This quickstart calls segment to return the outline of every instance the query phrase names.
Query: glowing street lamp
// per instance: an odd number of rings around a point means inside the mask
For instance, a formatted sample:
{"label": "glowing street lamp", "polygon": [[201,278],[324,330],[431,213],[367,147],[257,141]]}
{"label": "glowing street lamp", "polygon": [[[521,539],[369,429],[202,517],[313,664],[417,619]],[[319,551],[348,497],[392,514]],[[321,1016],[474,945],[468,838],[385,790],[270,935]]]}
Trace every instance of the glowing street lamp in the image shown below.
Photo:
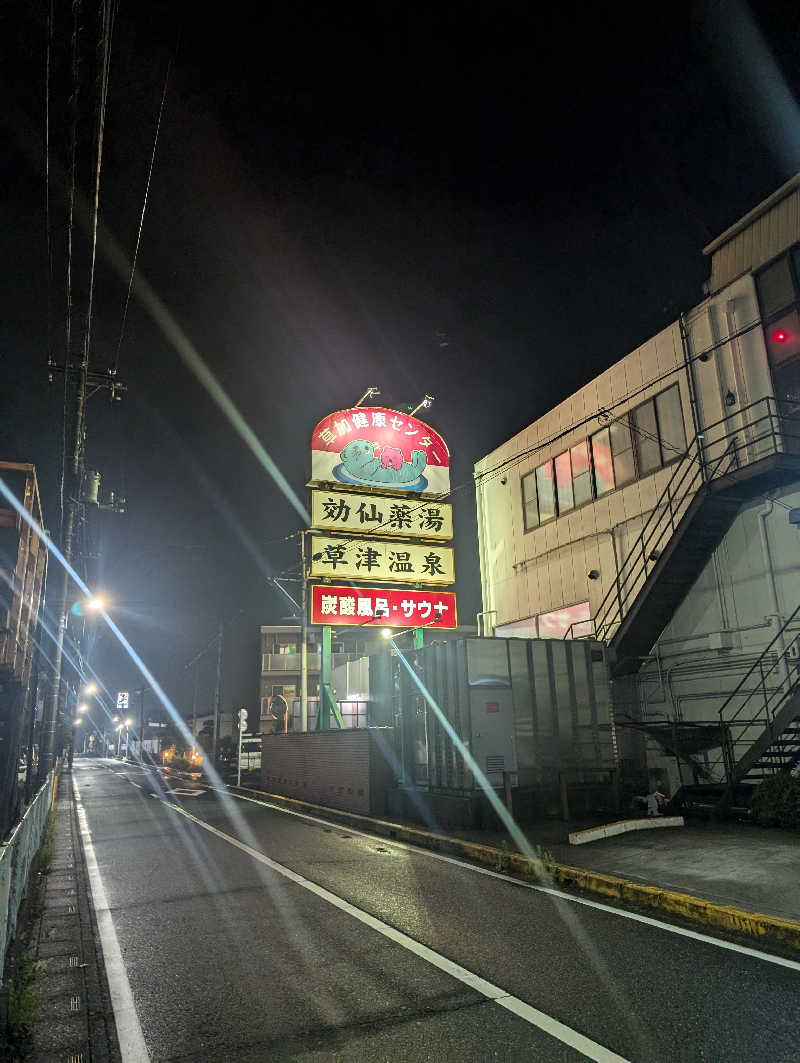
{"label": "glowing street lamp", "polygon": [[87,712],[89,707],[87,703],[83,703],[78,706],[78,712],[81,713]]}
{"label": "glowing street lamp", "polygon": [[99,612],[105,609],[105,602],[100,596],[94,596],[85,602],[85,608],[94,612]]}
{"label": "glowing street lamp", "polygon": [[91,682],[84,687],[83,692],[84,695],[91,695],[97,692],[97,686],[95,683]]}
{"label": "glowing street lamp", "polygon": [[77,717],[74,721],[74,726],[78,726],[82,724],[83,723],[83,719],[81,717]]}

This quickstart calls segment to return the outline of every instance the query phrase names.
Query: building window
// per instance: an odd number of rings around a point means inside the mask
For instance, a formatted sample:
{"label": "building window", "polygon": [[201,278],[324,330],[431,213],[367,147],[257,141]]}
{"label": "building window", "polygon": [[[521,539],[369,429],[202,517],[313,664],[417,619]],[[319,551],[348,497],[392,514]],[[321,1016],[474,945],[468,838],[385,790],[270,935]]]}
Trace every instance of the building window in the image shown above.
{"label": "building window", "polygon": [[615,489],[614,471],[611,452],[609,428],[605,428],[591,437],[592,456],[594,467],[596,493],[599,497]]}
{"label": "building window", "polygon": [[679,387],[675,385],[655,397],[655,404],[659,437],[661,449],[662,464],[666,464],[675,458],[684,454],[686,447],[686,441]]}
{"label": "building window", "polygon": [[584,440],[571,449],[572,478],[575,507],[580,506],[592,499],[592,480],[588,441]]}
{"label": "building window", "polygon": [[499,638],[547,638],[562,639],[566,636],[574,638],[586,637],[592,635],[592,628],[589,601],[547,612],[521,620],[497,626],[494,631],[495,636]]}
{"label": "building window", "polygon": [[522,493],[524,528],[528,531],[538,526],[539,522],[538,509],[536,490],[535,473],[531,472],[522,477]]}
{"label": "building window", "polygon": [[611,448],[616,485],[619,487],[631,482],[635,479],[636,473],[634,461],[633,444],[631,432],[627,417],[613,421],[609,427]]}
{"label": "building window", "polygon": [[792,305],[795,301],[795,290],[788,256],[784,256],[759,273],[756,278],[756,282],[762,314],[765,319],[773,317],[781,311]]}
{"label": "building window", "polygon": [[566,451],[555,458],[555,466],[557,497],[558,513],[562,514],[574,508],[574,500],[570,452]]}
{"label": "building window", "polygon": [[553,463],[550,461],[536,469],[535,474],[540,524],[555,518],[556,514],[553,469]]}
{"label": "building window", "polygon": [[521,481],[524,522],[527,531],[609,492],[650,474],[685,453],[686,441],[679,387],[674,385],[614,421],[608,426],[522,477]]}
{"label": "building window", "polygon": [[659,441],[654,401],[650,400],[631,412],[631,423],[635,441],[637,469],[640,476],[644,476],[660,467],[662,463],[660,441]]}
{"label": "building window", "polygon": [[[800,354],[800,244],[756,274],[755,278],[770,363],[774,369]],[[785,397],[781,376],[774,380],[778,397]]]}

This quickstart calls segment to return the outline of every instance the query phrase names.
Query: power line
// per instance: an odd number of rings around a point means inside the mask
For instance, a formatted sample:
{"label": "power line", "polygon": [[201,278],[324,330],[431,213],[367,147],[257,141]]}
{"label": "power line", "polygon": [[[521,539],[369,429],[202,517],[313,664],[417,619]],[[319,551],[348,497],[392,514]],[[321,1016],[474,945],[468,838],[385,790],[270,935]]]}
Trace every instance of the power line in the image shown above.
{"label": "power line", "polygon": [[132,260],[124,307],[120,334],[114,361],[113,373],[116,374],[125,331],[135,272],[142,235],[144,218],[147,206],[157,147],[167,92],[170,72],[174,56],[170,56],[165,76],[163,89],[154,136],[153,145],[140,217],[135,248]]}

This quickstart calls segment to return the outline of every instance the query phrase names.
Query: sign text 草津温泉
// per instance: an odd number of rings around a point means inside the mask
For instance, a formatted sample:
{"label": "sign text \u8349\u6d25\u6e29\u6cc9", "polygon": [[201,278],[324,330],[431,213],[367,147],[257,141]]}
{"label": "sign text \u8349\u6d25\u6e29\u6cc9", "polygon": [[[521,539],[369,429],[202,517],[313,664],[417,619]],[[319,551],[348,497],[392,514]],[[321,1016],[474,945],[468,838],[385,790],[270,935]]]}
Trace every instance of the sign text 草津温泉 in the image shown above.
{"label": "sign text \u8349\u6d25\u6e29\u6cc9", "polygon": [[454,592],[434,589],[427,590],[395,589],[317,585],[311,588],[311,623],[317,625],[399,627],[434,627],[442,629],[453,629],[457,627],[456,596]]}
{"label": "sign text \u8349\u6d25\u6e29\u6cc9", "polygon": [[453,537],[452,508],[450,504],[424,498],[380,496],[373,494],[340,491],[335,489],[312,489],[312,527],[324,531],[351,532],[385,537],[400,536],[412,539],[426,539],[448,541]]}
{"label": "sign text \u8349\u6d25\u6e29\u6cc9", "polygon": [[452,547],[419,543],[356,538],[337,538],[311,535],[311,565],[310,574],[312,578],[326,578],[429,585],[449,585],[455,583],[454,554]]}

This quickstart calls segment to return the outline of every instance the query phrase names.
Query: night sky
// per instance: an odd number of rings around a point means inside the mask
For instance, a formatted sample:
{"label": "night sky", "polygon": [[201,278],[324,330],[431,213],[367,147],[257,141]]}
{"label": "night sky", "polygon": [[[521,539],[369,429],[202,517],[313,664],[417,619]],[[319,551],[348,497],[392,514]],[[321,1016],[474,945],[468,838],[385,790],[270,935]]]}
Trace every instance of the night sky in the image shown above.
{"label": "night sky", "polygon": [[[800,18],[795,2],[675,4],[634,17],[617,5],[447,4],[318,5],[122,3],[114,26],[100,198],[102,224],[130,258],[134,249],[165,73],[172,64],[137,268],[170,311],[296,491],[303,496],[311,430],[327,412],[353,404],[370,384],[381,388],[381,405],[416,403],[428,392],[437,398],[426,417],[451,445],[460,618],[473,623],[480,604],[472,465],[478,459],[700,300],[708,266],[700,248],[799,169]],[[120,349],[119,374],[130,390],[117,408],[101,393],[89,402],[86,466],[103,471],[103,487],[127,496],[128,512],[92,514],[90,581],[109,593],[115,617],[184,712],[190,707],[183,666],[212,637],[220,614],[227,620],[224,707],[256,699],[258,624],[281,622],[287,607],[265,579],[292,566],[297,515],[175,353],[168,339],[134,298]],[[48,526],[57,531],[62,390],[46,381],[46,354],[64,358],[70,6],[57,1],[51,60],[51,231],[54,276],[48,281],[43,148],[47,4],[4,4],[2,30],[6,154],[0,222],[6,252],[0,339],[3,391],[0,457],[37,464]],[[93,369],[114,364],[126,292],[100,246],[95,284],[91,350]],[[97,0],[85,0],[78,126],[78,189],[90,194]],[[92,662],[111,689],[135,689],[139,679],[106,634],[94,641]],[[82,335],[88,276],[88,229],[75,221],[75,352]],[[211,668],[201,683],[201,708],[211,704]]]}

